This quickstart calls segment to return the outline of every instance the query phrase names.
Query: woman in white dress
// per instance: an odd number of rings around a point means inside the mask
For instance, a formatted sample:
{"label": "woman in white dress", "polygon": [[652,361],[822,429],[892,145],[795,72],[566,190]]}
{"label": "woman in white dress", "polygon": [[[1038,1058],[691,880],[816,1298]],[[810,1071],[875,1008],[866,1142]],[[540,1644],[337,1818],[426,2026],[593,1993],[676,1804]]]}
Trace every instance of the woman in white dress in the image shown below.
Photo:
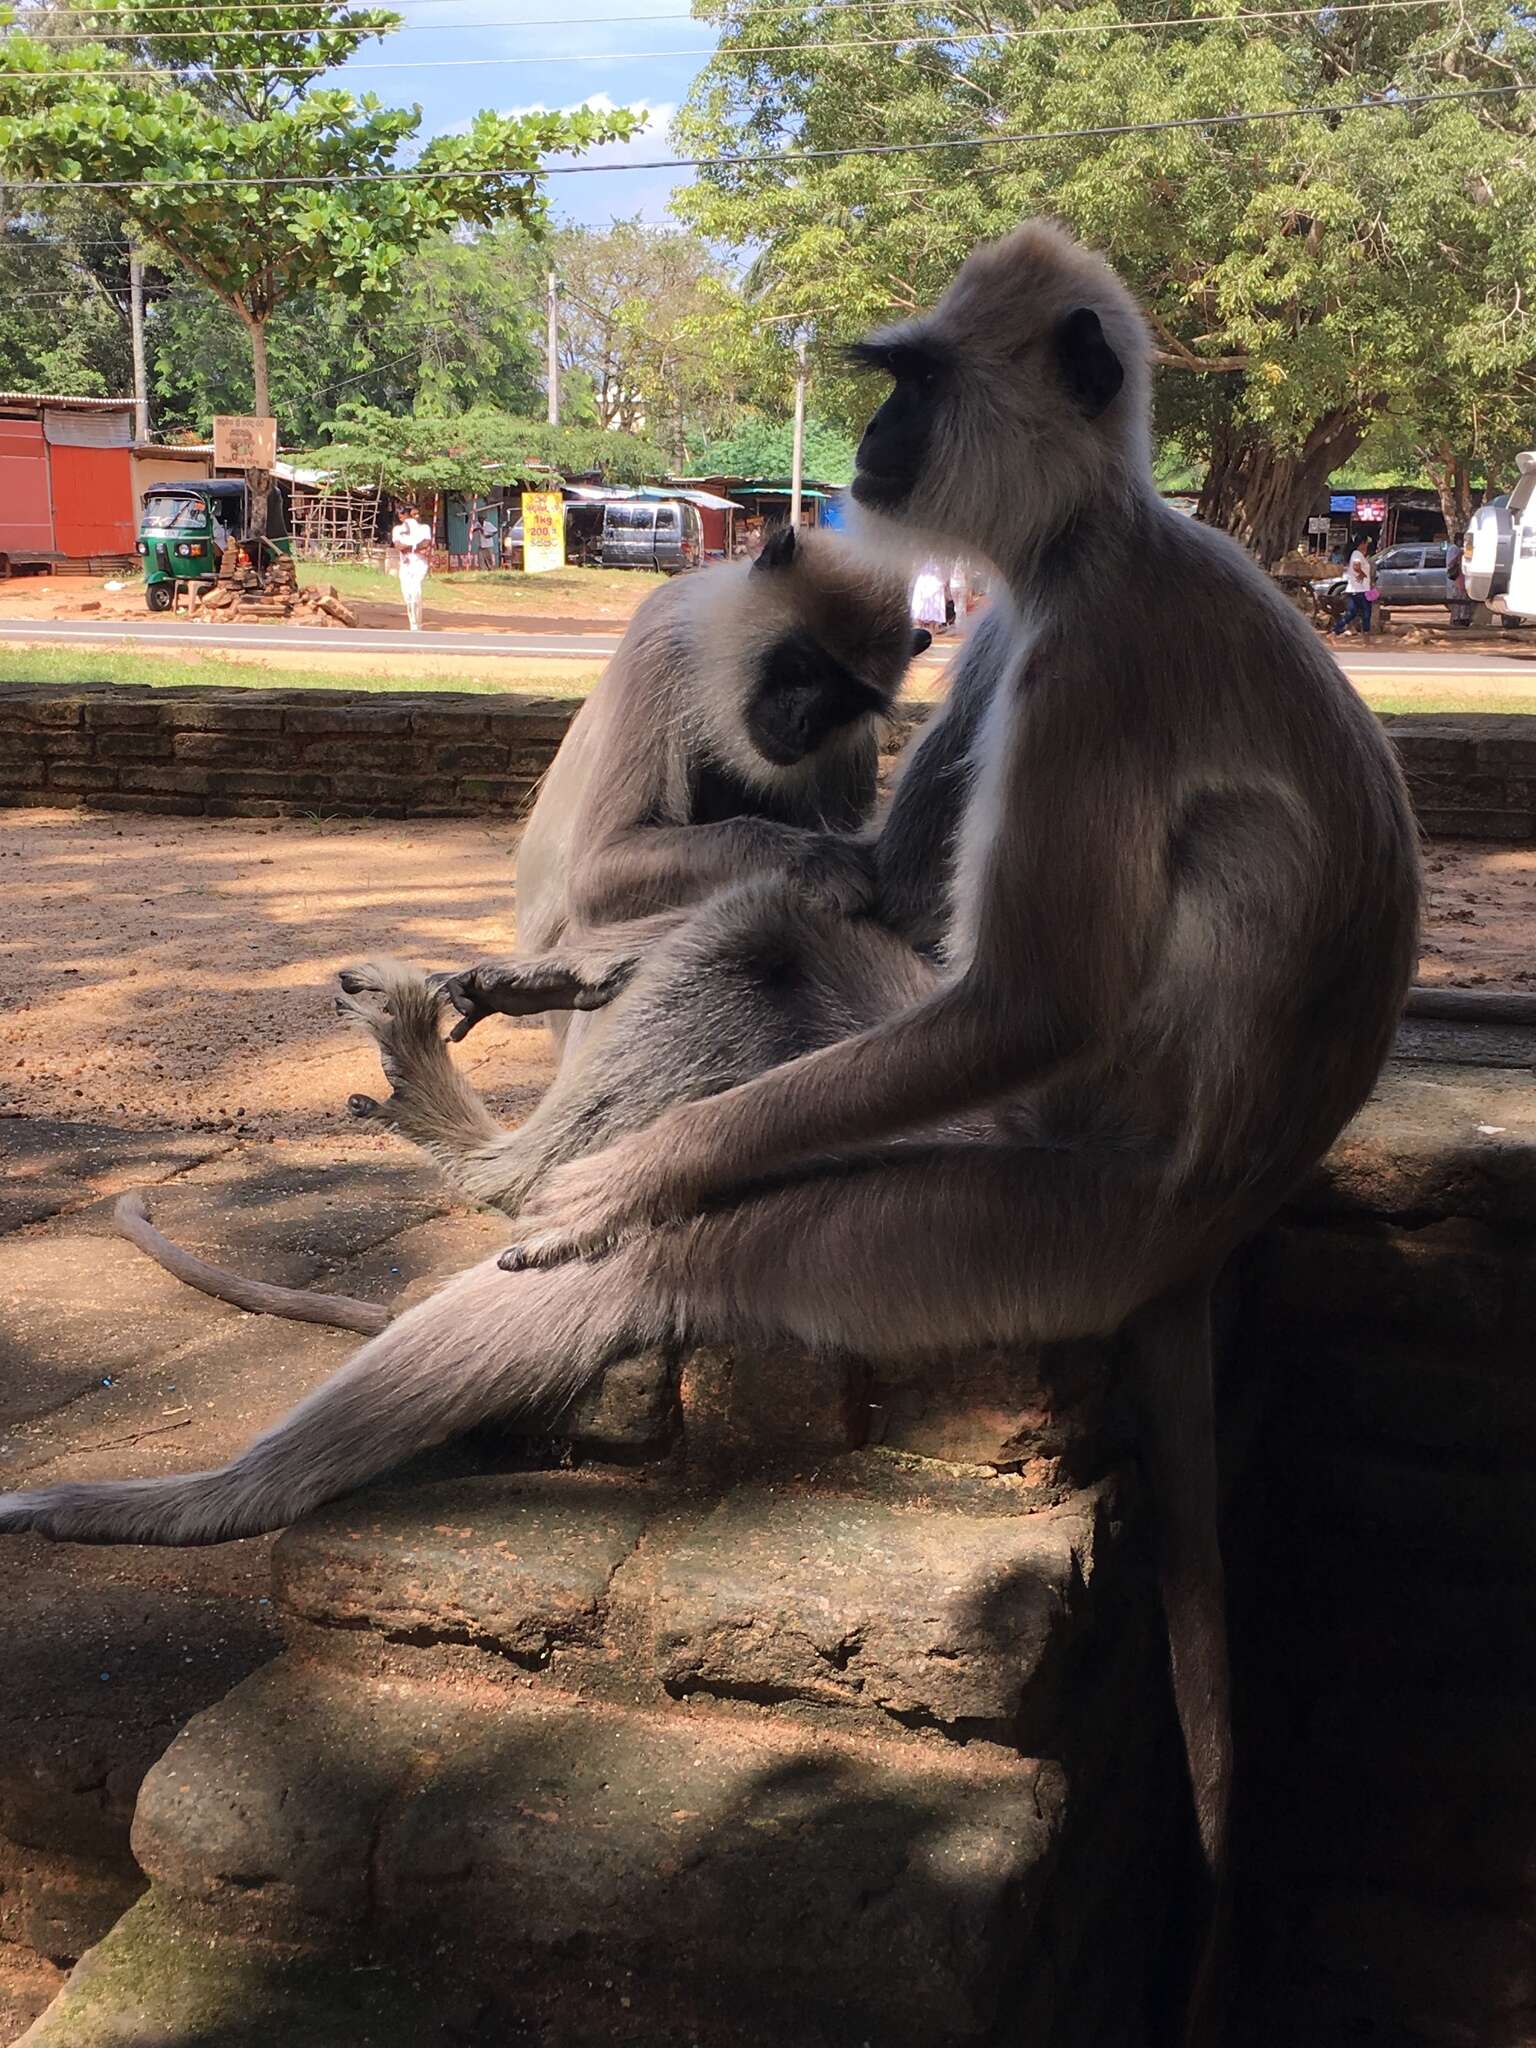
{"label": "woman in white dress", "polygon": [[398,575],[410,631],[421,631],[422,590],[429,567],[429,555],[432,539],[431,529],[419,519],[414,504],[399,507],[399,518],[391,534],[391,544],[396,551]]}
{"label": "woman in white dress", "polygon": [[942,632],[946,625],[945,579],[935,563],[927,563],[918,573],[912,592],[912,618],[915,625],[925,626],[935,634]]}

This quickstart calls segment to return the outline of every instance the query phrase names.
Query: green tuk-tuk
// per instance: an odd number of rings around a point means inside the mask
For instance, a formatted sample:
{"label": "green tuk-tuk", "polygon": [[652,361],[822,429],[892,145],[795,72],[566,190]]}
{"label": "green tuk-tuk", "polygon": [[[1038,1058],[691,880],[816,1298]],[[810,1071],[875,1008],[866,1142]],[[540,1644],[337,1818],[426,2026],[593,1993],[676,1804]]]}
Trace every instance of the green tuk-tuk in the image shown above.
{"label": "green tuk-tuk", "polygon": [[207,592],[221,575],[255,583],[264,583],[273,560],[291,555],[281,493],[274,485],[268,492],[266,533],[258,542],[250,532],[250,494],[244,478],[219,478],[192,482],[156,483],[145,494],[137,549],[143,560],[146,606],[152,613],[171,609],[178,582],[188,582]]}

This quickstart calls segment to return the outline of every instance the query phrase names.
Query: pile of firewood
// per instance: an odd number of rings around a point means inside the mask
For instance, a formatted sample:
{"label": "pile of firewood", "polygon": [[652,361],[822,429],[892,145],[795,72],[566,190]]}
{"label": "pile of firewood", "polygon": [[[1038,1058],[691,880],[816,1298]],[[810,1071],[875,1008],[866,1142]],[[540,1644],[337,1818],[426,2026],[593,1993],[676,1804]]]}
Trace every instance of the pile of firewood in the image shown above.
{"label": "pile of firewood", "polygon": [[338,625],[355,628],[357,621],[355,613],[339,598],[333,585],[312,585],[289,591],[247,593],[232,584],[221,582],[193,601],[193,616],[213,619],[233,617],[280,618],[299,625]]}

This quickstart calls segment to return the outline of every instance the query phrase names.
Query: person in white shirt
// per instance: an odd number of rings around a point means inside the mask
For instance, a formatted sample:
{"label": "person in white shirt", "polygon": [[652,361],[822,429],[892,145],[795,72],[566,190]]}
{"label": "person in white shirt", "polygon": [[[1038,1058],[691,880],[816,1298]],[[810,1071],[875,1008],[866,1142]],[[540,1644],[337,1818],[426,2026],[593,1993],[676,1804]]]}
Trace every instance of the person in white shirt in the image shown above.
{"label": "person in white shirt", "polygon": [[1371,558],[1369,540],[1362,538],[1356,542],[1348,561],[1345,578],[1346,606],[1330,630],[1338,637],[1353,623],[1358,623],[1361,633],[1368,635],[1371,629],[1371,614],[1374,585],[1374,569]]}
{"label": "person in white shirt", "polygon": [[410,631],[421,631],[422,590],[429,567],[429,555],[432,539],[431,529],[418,519],[415,505],[408,504],[398,508],[399,518],[391,534],[391,544],[396,551],[398,576]]}
{"label": "person in white shirt", "polygon": [[912,587],[911,610],[914,624],[926,627],[936,634],[942,632],[946,625],[944,577],[936,564],[929,562],[920,570]]}

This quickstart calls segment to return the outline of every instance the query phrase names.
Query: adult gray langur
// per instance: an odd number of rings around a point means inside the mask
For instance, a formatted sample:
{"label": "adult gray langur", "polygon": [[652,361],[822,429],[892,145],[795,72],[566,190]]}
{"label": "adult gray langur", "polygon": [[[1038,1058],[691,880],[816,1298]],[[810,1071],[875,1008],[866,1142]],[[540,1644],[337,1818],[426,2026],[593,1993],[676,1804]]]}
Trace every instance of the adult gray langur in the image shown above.
{"label": "adult gray langur", "polygon": [[[645,1052],[611,1028],[580,1082],[557,1088],[522,1129],[505,1132],[443,1051],[440,1017],[450,1003],[461,1012],[455,1038],[492,1012],[544,1013],[567,1053],[583,1040],[570,1015],[606,1002],[696,903],[732,880],[781,874],[800,896],[845,908],[869,901],[876,880],[872,852],[849,835],[868,817],[876,792],[880,719],[890,711],[909,660],[931,637],[911,627],[906,579],[835,535],[782,529],[756,560],[673,580],[641,602],[612,660],[565,735],[523,835],[517,864],[518,955],[479,963],[442,985],[388,959],[343,972],[339,1011],[375,1036],[393,1092],[386,1102],[354,1094],[348,1109],[420,1143],[473,1199],[514,1208],[538,1172],[727,1079],[715,1078],[709,1038],[669,1029]],[[374,1334],[390,1322],[390,1311],[364,1301],[256,1280],[202,1260],[164,1236],[139,1190],[121,1197],[114,1216],[121,1232],[184,1283],[248,1310]],[[805,1047],[780,1035],[751,1039],[735,1031],[727,1077],[733,1081]]]}
{"label": "adult gray langur", "polygon": [[962,821],[943,968],[925,993],[884,1018],[555,1170],[533,1195],[510,1266],[487,1260],[403,1316],[290,1415],[218,1471],[165,1480],[56,1487],[0,1499],[0,1526],[86,1540],[201,1542],[272,1528],[483,1416],[558,1403],[635,1345],[658,1341],[795,1343],[883,1357],[1125,1332],[1145,1412],[1175,1684],[1206,1855],[1222,1862],[1230,1764],[1210,1386],[1209,1292],[1217,1268],[1315,1163],[1365,1098],[1386,1055],[1416,954],[1416,836],[1395,760],[1375,721],[1299,616],[1232,542],[1162,506],[1149,473],[1149,341],[1136,304],[1105,263],[1038,222],[972,255],[935,311],[874,337],[864,356],[894,384],[861,443],[854,496],[903,540],[989,558],[1018,614],[1007,672],[990,699]]}

